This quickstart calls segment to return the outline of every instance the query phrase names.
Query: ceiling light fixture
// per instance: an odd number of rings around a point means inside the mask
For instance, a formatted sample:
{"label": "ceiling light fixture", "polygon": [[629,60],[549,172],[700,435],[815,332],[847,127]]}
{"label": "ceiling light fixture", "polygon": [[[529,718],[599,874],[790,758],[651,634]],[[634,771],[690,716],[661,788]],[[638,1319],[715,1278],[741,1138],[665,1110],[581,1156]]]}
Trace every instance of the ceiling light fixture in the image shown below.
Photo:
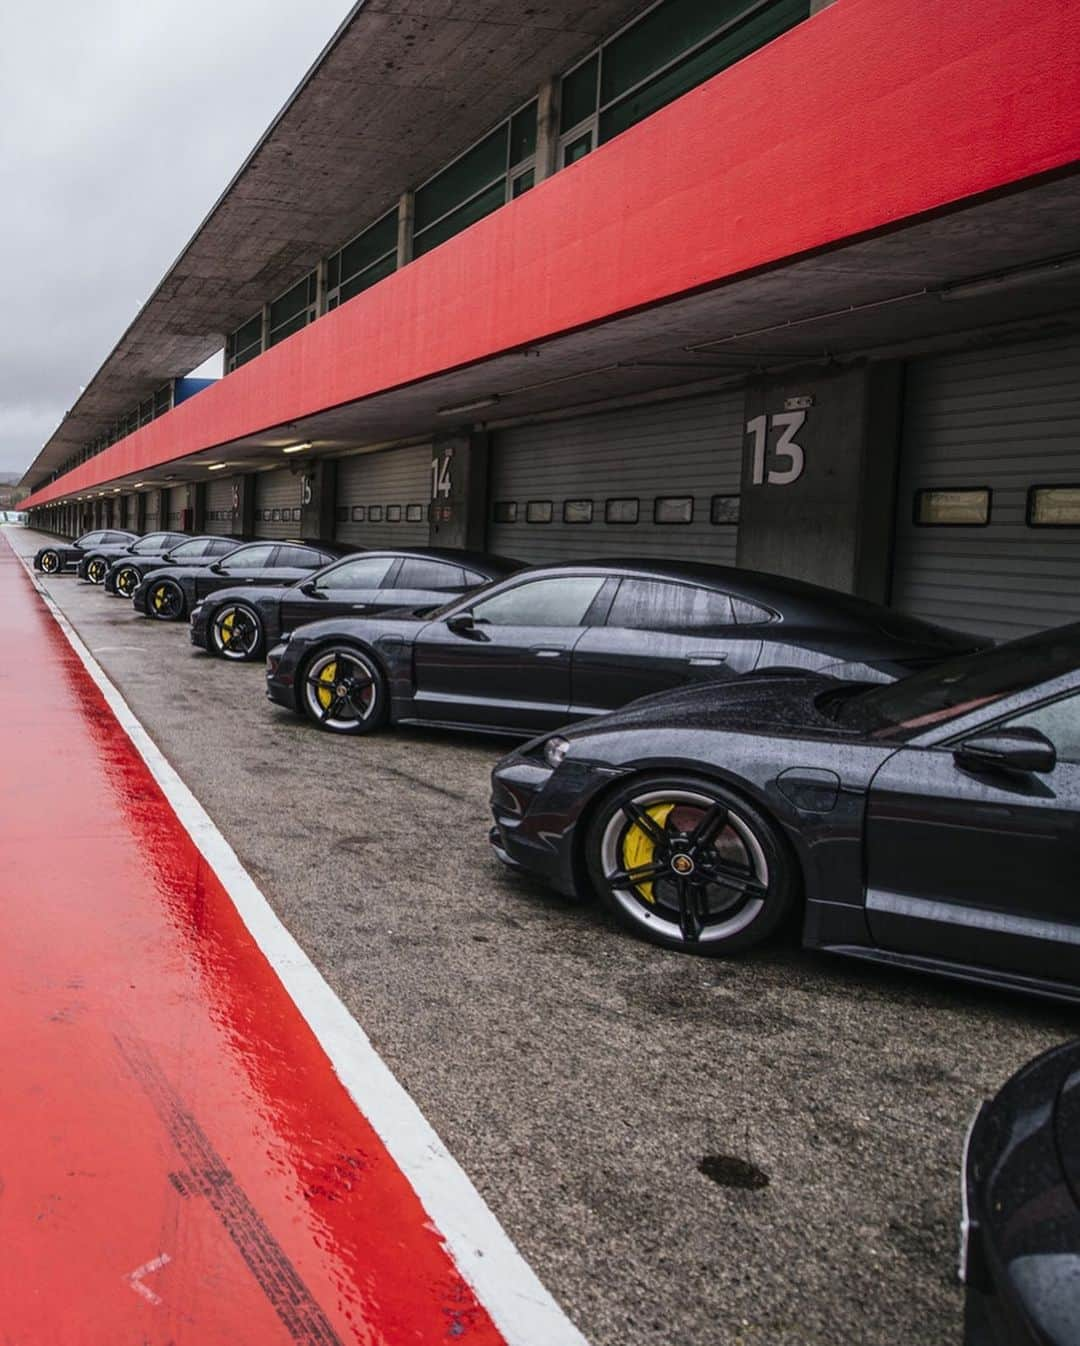
{"label": "ceiling light fixture", "polygon": [[229,466],[229,463],[221,462],[223,463],[209,464],[208,467],[208,471],[216,471],[221,470]]}
{"label": "ceiling light fixture", "polygon": [[460,404],[441,408],[437,414],[444,415],[455,415],[496,405],[500,402],[500,398],[497,394]]}
{"label": "ceiling light fixture", "polygon": [[281,450],[286,454],[296,453],[305,450],[309,449],[313,446],[309,441],[294,445],[285,447]]}

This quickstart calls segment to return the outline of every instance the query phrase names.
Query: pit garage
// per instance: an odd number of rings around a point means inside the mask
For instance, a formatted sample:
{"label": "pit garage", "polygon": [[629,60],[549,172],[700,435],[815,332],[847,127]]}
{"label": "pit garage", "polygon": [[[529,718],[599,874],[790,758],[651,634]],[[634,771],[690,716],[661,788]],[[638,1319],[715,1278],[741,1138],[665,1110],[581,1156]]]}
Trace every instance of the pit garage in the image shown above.
{"label": "pit garage", "polygon": [[735,564],[738,529],[743,419],[742,390],[512,428],[496,434],[493,444],[489,501],[488,549],[535,563],[604,556],[666,557]]}
{"label": "pit garage", "polygon": [[161,525],[171,531],[183,531],[190,526],[190,516],[187,512],[189,508],[189,488],[187,484],[171,487],[168,493],[167,518]]}
{"label": "pit garage", "polygon": [[146,533],[161,529],[166,526],[161,518],[160,509],[161,492],[154,490],[145,494],[145,521],[144,526]]}
{"label": "pit garage", "polygon": [[428,504],[431,494],[432,444],[425,443],[396,450],[347,456],[338,461],[334,538],[338,542],[367,547],[426,545],[429,539]]}
{"label": "pit garage", "polygon": [[218,479],[215,477],[208,481],[206,488],[204,531],[209,534],[224,535],[238,531],[234,516],[234,490],[238,488],[236,480],[231,478]]}
{"label": "pit garage", "polygon": [[300,536],[302,501],[302,478],[299,472],[284,468],[259,473],[255,480],[254,517],[254,532],[257,537],[276,539]]}
{"label": "pit garage", "polygon": [[967,351],[912,361],[907,368],[892,597],[894,606],[920,617],[1006,639],[1080,618],[1080,338],[1071,338]]}

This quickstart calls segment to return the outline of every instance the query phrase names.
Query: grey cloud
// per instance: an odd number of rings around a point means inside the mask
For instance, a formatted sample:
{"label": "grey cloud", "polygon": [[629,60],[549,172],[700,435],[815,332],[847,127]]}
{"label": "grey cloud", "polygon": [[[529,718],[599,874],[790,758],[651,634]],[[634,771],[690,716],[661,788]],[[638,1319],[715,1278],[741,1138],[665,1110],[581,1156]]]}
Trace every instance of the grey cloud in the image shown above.
{"label": "grey cloud", "polygon": [[100,0],[91,7],[73,0],[51,0],[47,4],[10,6],[4,16],[0,63],[0,249],[6,280],[0,336],[0,473],[24,469],[114,344],[349,9],[350,0],[305,0],[303,6],[278,0],[187,0]]}

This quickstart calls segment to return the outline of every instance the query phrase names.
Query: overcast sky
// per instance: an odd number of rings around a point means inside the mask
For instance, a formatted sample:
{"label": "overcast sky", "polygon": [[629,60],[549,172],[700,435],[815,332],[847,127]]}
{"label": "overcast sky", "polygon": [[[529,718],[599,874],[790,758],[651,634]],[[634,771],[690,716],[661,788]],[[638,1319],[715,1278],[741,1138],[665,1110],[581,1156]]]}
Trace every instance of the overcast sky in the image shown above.
{"label": "overcast sky", "polygon": [[40,0],[5,6],[0,61],[0,253],[6,278],[0,338],[0,473],[23,471],[79,394],[352,5],[347,0],[141,0]]}

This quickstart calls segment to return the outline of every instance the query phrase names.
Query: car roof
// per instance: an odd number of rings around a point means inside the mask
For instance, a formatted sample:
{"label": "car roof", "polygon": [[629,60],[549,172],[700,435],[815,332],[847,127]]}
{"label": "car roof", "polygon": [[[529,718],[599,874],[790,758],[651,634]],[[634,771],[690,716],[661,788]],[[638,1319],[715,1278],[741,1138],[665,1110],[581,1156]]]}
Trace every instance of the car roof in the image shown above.
{"label": "car roof", "polygon": [[898,633],[901,629],[912,635],[950,629],[908,615],[871,600],[791,577],[719,564],[668,559],[602,558],[533,566],[528,573],[538,575],[588,571],[693,583],[720,589],[732,596],[770,608],[784,620],[793,624],[817,622],[826,617],[832,625],[888,627]]}
{"label": "car roof", "polygon": [[446,547],[411,546],[378,546],[365,549],[353,549],[375,555],[390,555],[439,561],[487,572],[496,577],[508,576],[527,567],[525,562],[495,554],[478,551]]}

